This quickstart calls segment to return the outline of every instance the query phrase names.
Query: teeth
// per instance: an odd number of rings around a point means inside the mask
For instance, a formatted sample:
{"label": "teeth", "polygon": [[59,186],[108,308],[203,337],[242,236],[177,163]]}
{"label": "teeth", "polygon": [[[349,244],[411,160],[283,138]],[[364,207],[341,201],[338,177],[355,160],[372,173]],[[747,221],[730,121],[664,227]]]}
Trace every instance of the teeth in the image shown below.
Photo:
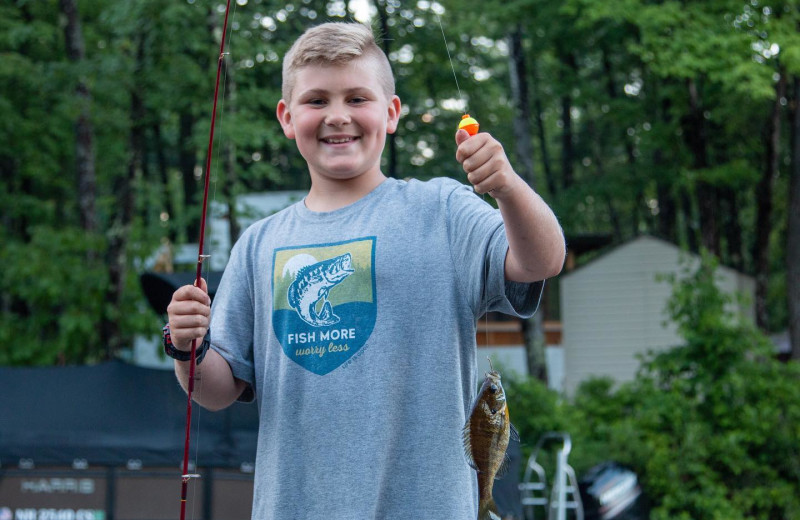
{"label": "teeth", "polygon": [[332,139],[330,138],[325,140],[327,143],[334,144],[339,144],[348,142],[352,141],[352,138],[348,138]]}

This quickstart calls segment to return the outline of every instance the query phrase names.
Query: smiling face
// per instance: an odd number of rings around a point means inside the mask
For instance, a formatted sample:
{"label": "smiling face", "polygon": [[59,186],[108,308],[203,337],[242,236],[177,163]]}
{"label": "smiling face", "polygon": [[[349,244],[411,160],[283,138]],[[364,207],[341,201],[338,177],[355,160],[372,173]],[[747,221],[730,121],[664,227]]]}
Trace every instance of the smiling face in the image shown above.
{"label": "smiling face", "polygon": [[296,71],[295,84],[289,103],[282,99],[278,105],[277,114],[285,135],[296,142],[299,150],[307,162],[312,181],[312,190],[320,190],[344,183],[352,187],[364,186],[371,190],[384,179],[380,169],[380,161],[387,134],[396,130],[400,112],[400,99],[396,96],[388,97],[377,75],[377,68],[373,58],[364,56],[344,64],[328,65],[311,64]]}

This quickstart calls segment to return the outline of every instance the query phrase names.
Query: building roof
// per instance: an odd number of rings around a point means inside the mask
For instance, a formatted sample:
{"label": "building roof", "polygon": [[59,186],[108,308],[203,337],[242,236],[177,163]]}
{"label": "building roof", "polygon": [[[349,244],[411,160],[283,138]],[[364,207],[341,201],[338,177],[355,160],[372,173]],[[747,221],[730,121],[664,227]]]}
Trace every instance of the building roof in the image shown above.
{"label": "building roof", "polygon": [[[654,243],[673,250],[689,258],[697,259],[700,255],[682,249],[677,245],[669,241],[647,234],[642,234],[622,243],[608,245],[607,247],[599,248],[601,251],[599,255],[570,271],[560,276],[563,277],[569,277],[590,267],[594,268],[604,260],[628,247],[635,247],[636,245],[648,242]],[[732,274],[735,273],[746,278],[751,279],[752,277],[742,272],[730,267],[720,264],[719,268]]]}

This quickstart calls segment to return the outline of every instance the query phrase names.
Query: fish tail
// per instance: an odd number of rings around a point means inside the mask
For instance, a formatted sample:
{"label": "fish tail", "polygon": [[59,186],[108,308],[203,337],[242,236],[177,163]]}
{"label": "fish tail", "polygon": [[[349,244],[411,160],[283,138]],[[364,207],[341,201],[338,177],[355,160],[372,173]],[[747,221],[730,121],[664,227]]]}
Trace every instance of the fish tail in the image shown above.
{"label": "fish tail", "polygon": [[497,507],[492,497],[488,497],[490,498],[480,500],[479,505],[478,517],[477,520],[501,520],[501,517],[497,509]]}

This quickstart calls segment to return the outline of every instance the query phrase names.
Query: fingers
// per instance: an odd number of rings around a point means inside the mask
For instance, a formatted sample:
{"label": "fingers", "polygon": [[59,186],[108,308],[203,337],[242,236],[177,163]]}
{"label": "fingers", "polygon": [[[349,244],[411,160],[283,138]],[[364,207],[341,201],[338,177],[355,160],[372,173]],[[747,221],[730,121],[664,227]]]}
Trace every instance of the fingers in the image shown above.
{"label": "fingers", "polygon": [[177,305],[168,310],[169,314],[170,329],[173,335],[178,335],[190,339],[204,336],[209,324],[210,318],[210,307],[193,302],[182,305]]}
{"label": "fingers", "polygon": [[172,301],[196,301],[206,305],[210,305],[211,301],[207,293],[208,292],[206,280],[200,278],[200,288],[193,285],[186,285],[177,289],[173,295]]}
{"label": "fingers", "polygon": [[[459,130],[456,135],[456,140],[459,144],[456,154],[456,159],[461,163],[469,181],[474,187],[476,192],[481,194],[490,192],[494,196],[505,192],[511,185],[516,175],[513,170],[501,144],[487,133],[480,133],[471,137],[463,130]],[[466,139],[461,135],[462,133],[466,135]]]}
{"label": "fingers", "polygon": [[469,139],[470,135],[466,130],[460,129],[456,132],[455,136],[456,144],[459,145],[468,139]]}
{"label": "fingers", "polygon": [[211,310],[210,306],[211,300],[207,293],[207,283],[201,279],[200,288],[189,284],[176,290],[167,309],[169,320],[172,341],[176,348],[183,350],[190,350],[191,339],[200,339],[204,337],[209,326]]}
{"label": "fingers", "polygon": [[485,172],[479,171],[468,174],[467,178],[473,186],[475,192],[479,194],[484,194],[488,193],[494,197],[505,192],[508,188],[510,182],[506,179],[507,175],[504,171],[488,170]]}

